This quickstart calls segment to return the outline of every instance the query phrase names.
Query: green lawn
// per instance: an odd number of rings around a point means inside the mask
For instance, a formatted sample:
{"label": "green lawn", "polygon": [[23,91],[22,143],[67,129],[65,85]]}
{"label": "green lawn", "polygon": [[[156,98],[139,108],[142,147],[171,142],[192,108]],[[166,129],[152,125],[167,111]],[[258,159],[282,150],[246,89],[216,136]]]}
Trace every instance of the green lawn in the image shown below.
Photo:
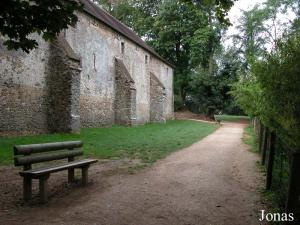
{"label": "green lawn", "polygon": [[227,121],[232,122],[244,120],[249,120],[251,119],[247,116],[243,116],[229,115],[215,115],[215,118],[221,121]]}
{"label": "green lawn", "polygon": [[122,158],[127,157],[140,159],[145,162],[153,162],[169,153],[190,145],[211,133],[219,127],[217,125],[197,122],[193,121],[178,121],[168,121],[167,124],[149,124],[130,128],[118,126],[116,126],[109,128],[92,128],[82,129],[80,135],[64,134],[57,134],[34,136],[12,137],[0,137],[0,164],[11,164],[13,157],[13,145],[27,144],[73,140],[82,140],[84,143],[84,152],[86,156],[90,156],[107,159],[112,158]]}

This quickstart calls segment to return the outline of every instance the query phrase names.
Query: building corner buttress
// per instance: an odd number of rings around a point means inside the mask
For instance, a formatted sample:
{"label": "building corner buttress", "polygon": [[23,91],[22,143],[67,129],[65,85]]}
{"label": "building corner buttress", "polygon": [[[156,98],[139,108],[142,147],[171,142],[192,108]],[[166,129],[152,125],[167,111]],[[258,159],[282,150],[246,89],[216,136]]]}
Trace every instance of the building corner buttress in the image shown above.
{"label": "building corner buttress", "polygon": [[63,36],[64,35],[59,35],[56,40],[53,41],[50,46],[50,58],[49,60],[47,82],[49,107],[48,112],[48,127],[50,132],[60,133],[64,132],[69,133],[79,133],[81,125],[80,122],[80,85],[81,61],[80,57],[76,54]]}

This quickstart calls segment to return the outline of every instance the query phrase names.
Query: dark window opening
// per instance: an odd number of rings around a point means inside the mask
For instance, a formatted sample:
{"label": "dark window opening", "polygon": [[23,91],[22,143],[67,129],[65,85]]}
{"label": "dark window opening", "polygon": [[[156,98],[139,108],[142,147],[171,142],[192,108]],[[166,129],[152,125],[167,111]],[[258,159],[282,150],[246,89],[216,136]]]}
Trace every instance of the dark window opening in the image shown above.
{"label": "dark window opening", "polygon": [[145,55],[145,64],[148,64],[148,55]]}
{"label": "dark window opening", "polygon": [[93,58],[94,70],[96,70],[96,55],[97,54],[93,53]]}
{"label": "dark window opening", "polygon": [[121,42],[121,53],[124,54],[125,52],[125,43],[123,42]]}

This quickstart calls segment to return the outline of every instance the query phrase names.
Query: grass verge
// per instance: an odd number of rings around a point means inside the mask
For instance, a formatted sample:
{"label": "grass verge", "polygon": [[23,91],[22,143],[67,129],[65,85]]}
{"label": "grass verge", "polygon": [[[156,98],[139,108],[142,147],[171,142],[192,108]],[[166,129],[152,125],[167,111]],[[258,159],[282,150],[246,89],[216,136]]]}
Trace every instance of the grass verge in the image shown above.
{"label": "grass verge", "polygon": [[256,136],[255,133],[255,132],[252,125],[250,125],[246,127],[244,131],[243,139],[244,143],[250,146],[251,148],[249,149],[253,152],[258,153],[259,151],[258,141]]}
{"label": "grass verge", "polygon": [[[281,183],[284,182],[282,177],[281,175],[282,171],[279,172],[277,166],[278,168],[278,163],[276,163],[276,158],[275,160],[273,174],[273,185],[270,191],[263,188],[262,188],[258,191],[260,192],[262,201],[267,208],[269,213],[274,213],[283,212],[283,208],[282,199],[285,199],[284,191],[280,190],[279,186],[280,187],[287,186],[285,185],[278,185],[278,181],[277,181],[279,178]],[[244,143],[250,146],[250,151],[259,154],[259,146],[256,134],[252,125],[249,125],[249,126],[245,128],[244,133],[243,139]],[[263,176],[266,176],[266,169],[264,165],[262,165],[260,161],[257,161],[257,167],[260,172]],[[270,222],[270,224],[275,224],[273,225],[281,224],[278,222]],[[282,164],[279,166],[282,167]],[[285,176],[283,177],[287,177],[289,176]]]}
{"label": "grass verge", "polygon": [[87,128],[81,130],[81,134],[54,134],[34,136],[10,137],[0,137],[0,164],[11,164],[13,159],[13,146],[17,145],[39,143],[55,142],[73,140],[82,140],[84,143],[84,150],[85,156],[89,156],[106,159],[121,158],[129,157],[127,158],[141,159],[143,162],[150,163],[154,162],[172,152],[188,146],[210,134],[218,128],[217,125],[192,121],[173,120],[175,121],[169,121],[165,124],[148,124],[141,126],[133,127],[127,128],[129,127],[114,126],[110,128]]}
{"label": "grass verge", "polygon": [[251,119],[247,116],[241,116],[231,115],[227,115],[223,114],[225,115],[215,115],[215,119],[221,121],[235,122],[242,121],[248,121]]}

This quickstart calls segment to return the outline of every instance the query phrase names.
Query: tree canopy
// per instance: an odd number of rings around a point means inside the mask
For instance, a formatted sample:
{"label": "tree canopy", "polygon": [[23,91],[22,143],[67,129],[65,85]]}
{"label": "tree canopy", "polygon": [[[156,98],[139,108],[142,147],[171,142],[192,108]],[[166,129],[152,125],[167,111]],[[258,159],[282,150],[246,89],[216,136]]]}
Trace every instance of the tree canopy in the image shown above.
{"label": "tree canopy", "polygon": [[75,0],[70,0],[66,1],[60,0],[30,0],[26,1],[20,0],[9,0],[0,2],[0,32],[5,38],[4,45],[6,45],[8,49],[21,49],[26,52],[28,52],[38,46],[37,42],[34,38],[30,37],[31,34],[36,33],[40,34],[45,40],[51,40],[59,34],[61,30],[68,28],[68,26],[73,25],[77,22],[77,18],[75,14],[75,10],[81,10],[82,6]]}

